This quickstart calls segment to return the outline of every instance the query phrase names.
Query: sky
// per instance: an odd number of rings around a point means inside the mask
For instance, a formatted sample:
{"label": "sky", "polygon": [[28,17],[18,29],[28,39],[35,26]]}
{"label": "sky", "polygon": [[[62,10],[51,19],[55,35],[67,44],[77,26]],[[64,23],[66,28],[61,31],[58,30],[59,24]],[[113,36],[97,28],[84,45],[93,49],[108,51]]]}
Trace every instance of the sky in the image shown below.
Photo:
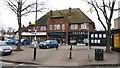
{"label": "sky", "polygon": [[[54,10],[58,10],[69,9],[69,7],[74,8],[80,8],[94,23],[95,21],[95,25],[97,29],[103,29],[101,24],[100,23],[97,19],[96,13],[94,11],[91,15],[91,12],[89,12],[90,7],[89,6],[91,5],[89,5],[85,2],[82,0],[38,0],[38,2],[43,1],[45,1],[46,5],[44,6],[50,9],[48,10],[46,10],[41,13],[38,13],[38,17],[37,17],[38,19],[46,13],[50,11],[51,10],[56,11]],[[7,7],[4,2],[3,0],[0,0],[0,29],[4,28],[7,29],[9,27],[11,27],[17,30],[18,28],[17,18],[15,14],[8,8]],[[35,13],[31,13],[33,14],[30,14],[26,16],[22,17],[22,24],[26,26],[28,26],[30,20],[30,22],[36,21],[35,20]],[[118,12],[114,12],[112,23],[113,24],[112,27],[114,27],[114,19],[118,17]],[[33,2],[37,0],[27,0],[27,3]],[[119,6],[115,5],[116,8]]]}

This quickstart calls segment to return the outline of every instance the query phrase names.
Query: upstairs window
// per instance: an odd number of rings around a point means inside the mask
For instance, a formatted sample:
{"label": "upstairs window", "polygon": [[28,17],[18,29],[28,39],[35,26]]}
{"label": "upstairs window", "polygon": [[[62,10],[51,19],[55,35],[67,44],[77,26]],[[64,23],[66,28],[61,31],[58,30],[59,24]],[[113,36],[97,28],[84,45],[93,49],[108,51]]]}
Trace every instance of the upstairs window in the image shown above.
{"label": "upstairs window", "polygon": [[54,30],[60,30],[60,24],[56,24],[58,25],[54,25]]}
{"label": "upstairs window", "polygon": [[53,28],[53,26],[51,24],[49,28],[51,31]]}
{"label": "upstairs window", "polygon": [[71,24],[70,27],[72,29],[78,29],[78,24]]}
{"label": "upstairs window", "polygon": [[46,26],[42,26],[41,25],[40,30],[46,30]]}
{"label": "upstairs window", "polygon": [[81,29],[87,29],[87,23],[83,23],[82,25],[81,23]]}
{"label": "upstairs window", "polygon": [[62,24],[62,29],[65,29],[65,24]]}

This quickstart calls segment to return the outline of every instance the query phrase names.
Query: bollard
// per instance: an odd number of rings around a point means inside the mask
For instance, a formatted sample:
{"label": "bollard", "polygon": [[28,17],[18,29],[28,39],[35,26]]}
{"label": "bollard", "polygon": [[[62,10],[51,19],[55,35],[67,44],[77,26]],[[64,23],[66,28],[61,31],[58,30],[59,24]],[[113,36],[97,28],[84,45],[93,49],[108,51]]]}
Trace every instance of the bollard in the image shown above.
{"label": "bollard", "polygon": [[69,59],[72,59],[72,46],[71,44],[70,50],[70,54]]}
{"label": "bollard", "polygon": [[72,59],[72,53],[70,49],[70,55],[69,59]]}

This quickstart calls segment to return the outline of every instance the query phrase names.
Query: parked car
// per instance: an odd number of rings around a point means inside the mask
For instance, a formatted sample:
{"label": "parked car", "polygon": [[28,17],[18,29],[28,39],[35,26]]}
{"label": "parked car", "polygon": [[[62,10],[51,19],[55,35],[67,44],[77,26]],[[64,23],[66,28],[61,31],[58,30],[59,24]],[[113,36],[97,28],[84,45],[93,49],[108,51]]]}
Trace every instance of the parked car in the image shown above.
{"label": "parked car", "polygon": [[17,44],[18,41],[14,39],[8,39],[6,40],[5,40],[7,45],[13,45]]}
{"label": "parked car", "polygon": [[40,42],[39,45],[40,48],[53,48],[59,46],[58,42],[55,40],[45,40],[47,41]]}
{"label": "parked car", "polygon": [[0,56],[9,55],[12,53],[12,47],[7,45],[6,45],[5,41],[0,41]]}
{"label": "parked car", "polygon": [[28,39],[21,39],[21,44],[24,45],[30,45],[30,40]]}
{"label": "parked car", "polygon": [[1,41],[0,39],[0,46],[7,45],[5,41]]}
{"label": "parked car", "polygon": [[[30,45],[30,40],[28,39],[21,39],[21,44],[24,45]],[[18,40],[16,43],[17,46],[18,42]]]}

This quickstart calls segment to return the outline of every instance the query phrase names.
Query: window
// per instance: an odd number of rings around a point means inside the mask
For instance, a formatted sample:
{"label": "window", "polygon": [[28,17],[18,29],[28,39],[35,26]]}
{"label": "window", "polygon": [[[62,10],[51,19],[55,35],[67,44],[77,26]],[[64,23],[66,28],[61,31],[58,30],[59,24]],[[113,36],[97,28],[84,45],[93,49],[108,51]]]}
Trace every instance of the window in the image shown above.
{"label": "window", "polygon": [[60,30],[60,24],[56,24],[58,25],[54,25],[54,30]]}
{"label": "window", "polygon": [[91,34],[91,38],[94,38],[94,34]]}
{"label": "window", "polygon": [[98,34],[95,34],[95,38],[98,38]]}
{"label": "window", "polygon": [[65,25],[63,23],[62,25],[62,29],[65,29]]}
{"label": "window", "polygon": [[53,26],[51,24],[49,29],[52,30]]}
{"label": "window", "polygon": [[100,40],[98,40],[98,43],[100,43]]}
{"label": "window", "polygon": [[40,30],[46,30],[46,26],[42,26],[41,25]]}
{"label": "window", "polygon": [[95,43],[97,43],[97,40],[95,40]]}
{"label": "window", "polygon": [[71,24],[70,27],[72,29],[78,29],[78,24]]}
{"label": "window", "polygon": [[106,38],[106,34],[103,34],[103,38]]}
{"label": "window", "polygon": [[91,40],[91,43],[94,43],[94,40]]}
{"label": "window", "polygon": [[33,27],[33,30],[35,30],[35,27]]}
{"label": "window", "polygon": [[81,29],[87,29],[87,23],[83,23],[82,25],[81,23]]}
{"label": "window", "polygon": [[99,34],[99,38],[102,38],[102,34]]}

